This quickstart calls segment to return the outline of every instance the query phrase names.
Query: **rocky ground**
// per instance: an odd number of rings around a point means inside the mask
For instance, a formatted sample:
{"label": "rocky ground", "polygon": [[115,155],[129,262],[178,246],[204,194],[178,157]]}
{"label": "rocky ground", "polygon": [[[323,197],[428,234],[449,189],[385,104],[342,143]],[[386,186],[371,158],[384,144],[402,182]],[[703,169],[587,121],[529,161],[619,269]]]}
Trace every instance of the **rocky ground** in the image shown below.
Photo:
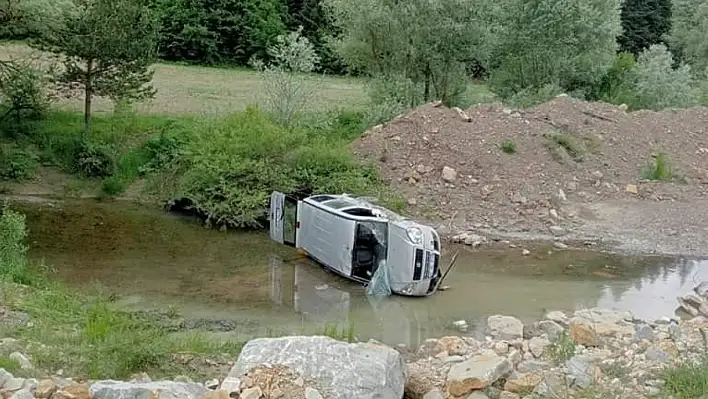
{"label": "rocky ground", "polygon": [[[445,234],[470,233],[484,238],[466,240],[470,243],[483,243],[485,238],[572,241],[602,241],[622,250],[694,256],[708,255],[707,213],[708,153],[708,107],[677,110],[625,112],[624,108],[602,103],[591,103],[561,95],[552,101],[527,110],[514,110],[496,104],[477,106],[464,111],[434,103],[425,105],[370,130],[351,147],[361,159],[375,161],[383,177],[407,197],[408,208],[416,217],[435,224]],[[660,154],[667,166],[666,181],[650,180],[644,169],[655,163]]]}
{"label": "rocky ground", "polygon": [[19,373],[38,378],[22,378],[0,368],[0,392],[3,398],[38,399],[262,399],[376,398],[387,399],[438,399],[442,398],[491,399],[647,398],[652,397],[696,398],[708,394],[708,363],[705,359],[708,349],[708,319],[704,308],[708,301],[708,282],[695,287],[695,293],[680,300],[680,304],[694,317],[689,319],[665,318],[653,321],[638,320],[628,313],[596,308],[577,311],[570,315],[555,311],[548,312],[542,320],[526,325],[512,316],[494,315],[487,319],[487,336],[481,340],[466,336],[451,336],[428,340],[419,348],[391,347],[372,341],[364,343],[349,343],[322,336],[297,336],[255,339],[248,342],[228,372],[204,382],[195,382],[187,377],[155,381],[143,372],[128,381],[101,380],[95,381],[75,380],[58,375],[46,375],[33,368],[33,360],[22,353],[22,343],[11,338],[2,339],[0,347],[18,349],[6,356],[19,366]]}

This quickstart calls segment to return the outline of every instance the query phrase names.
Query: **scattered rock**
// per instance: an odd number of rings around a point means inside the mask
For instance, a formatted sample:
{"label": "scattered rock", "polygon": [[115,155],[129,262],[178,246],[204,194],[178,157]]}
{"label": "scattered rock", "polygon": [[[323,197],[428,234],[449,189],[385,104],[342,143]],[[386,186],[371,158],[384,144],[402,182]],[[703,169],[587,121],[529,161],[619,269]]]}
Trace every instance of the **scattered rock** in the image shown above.
{"label": "scattered rock", "polygon": [[522,250],[522,255],[525,256],[531,255],[530,254],[531,252],[529,250],[525,249]]}
{"label": "scattered rock", "polygon": [[446,166],[444,166],[442,170],[442,179],[446,182],[450,183],[454,182],[457,178],[457,174],[456,170],[450,167]]}
{"label": "scattered rock", "polygon": [[35,391],[36,398],[41,399],[47,399],[51,397],[59,388],[53,380],[49,379],[45,379],[40,381]]}
{"label": "scattered rock", "polygon": [[516,373],[511,375],[506,381],[504,386],[504,390],[514,393],[518,394],[531,392],[542,380],[541,375],[532,372],[530,373]]}
{"label": "scattered rock", "polygon": [[240,392],[239,399],[258,399],[262,396],[262,391],[260,387],[257,386],[252,388],[248,388]]}
{"label": "scattered rock", "polygon": [[447,382],[447,392],[455,396],[462,396],[470,393],[474,390],[478,390],[483,389],[491,385],[501,378],[509,374],[513,369],[511,363],[504,357],[493,355],[478,355],[464,362],[453,365],[448,373]]}
{"label": "scattered rock", "polygon": [[442,392],[438,389],[434,389],[426,393],[423,397],[423,399],[444,399],[444,396]]}
{"label": "scattered rock", "polygon": [[503,340],[512,340],[524,337],[523,336],[523,324],[519,319],[509,316],[498,315],[488,316],[487,323],[487,328],[490,334],[494,339]]}
{"label": "scattered rock", "polygon": [[534,356],[538,358],[542,356],[544,351],[546,347],[550,345],[550,343],[548,340],[538,337],[533,337],[529,342],[529,350]]}
{"label": "scattered rock", "polygon": [[634,184],[627,184],[626,188],[625,189],[626,192],[632,194],[638,194],[638,190],[636,185]]}

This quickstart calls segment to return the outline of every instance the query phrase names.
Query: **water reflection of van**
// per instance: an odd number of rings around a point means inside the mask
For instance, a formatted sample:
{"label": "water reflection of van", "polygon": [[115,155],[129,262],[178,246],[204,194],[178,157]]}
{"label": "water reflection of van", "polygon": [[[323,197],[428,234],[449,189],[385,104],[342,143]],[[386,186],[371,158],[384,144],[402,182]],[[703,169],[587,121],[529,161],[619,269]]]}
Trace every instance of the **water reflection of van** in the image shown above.
{"label": "water reflection of van", "polygon": [[344,195],[315,195],[299,200],[274,191],[271,197],[270,222],[270,235],[273,240],[299,249],[326,268],[349,279],[366,284],[380,265],[387,266],[391,291],[400,295],[413,296],[426,296],[435,292],[441,273],[439,265],[441,246],[439,235],[433,228],[404,218],[393,212],[362,199]]}

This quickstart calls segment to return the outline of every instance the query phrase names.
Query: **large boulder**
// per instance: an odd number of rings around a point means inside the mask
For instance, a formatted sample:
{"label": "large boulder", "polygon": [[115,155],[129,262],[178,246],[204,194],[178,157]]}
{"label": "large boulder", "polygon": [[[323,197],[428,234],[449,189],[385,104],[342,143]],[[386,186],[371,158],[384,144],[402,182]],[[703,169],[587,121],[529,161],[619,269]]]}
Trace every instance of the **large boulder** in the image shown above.
{"label": "large boulder", "polygon": [[314,380],[321,386],[326,397],[334,399],[399,399],[403,398],[406,375],[405,363],[399,352],[387,346],[371,343],[358,343],[352,344],[321,336],[291,336],[276,338],[260,338],[249,341],[242,350],[237,361],[220,387],[229,392],[237,391],[244,375],[256,366],[264,364],[280,364],[288,367],[305,378]]}
{"label": "large boulder", "polygon": [[203,395],[207,393],[207,389],[196,383],[165,381],[143,382],[127,382],[111,380],[103,380],[92,384],[89,389],[89,394],[92,399],[153,399],[157,397],[161,399],[200,399]]}

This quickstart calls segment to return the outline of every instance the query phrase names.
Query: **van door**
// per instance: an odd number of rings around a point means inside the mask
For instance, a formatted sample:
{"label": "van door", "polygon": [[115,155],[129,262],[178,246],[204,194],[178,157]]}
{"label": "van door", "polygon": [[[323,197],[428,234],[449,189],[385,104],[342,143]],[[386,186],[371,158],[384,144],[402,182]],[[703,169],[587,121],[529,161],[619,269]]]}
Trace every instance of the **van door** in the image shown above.
{"label": "van door", "polygon": [[270,226],[270,238],[279,243],[295,247],[296,243],[297,227],[297,209],[298,201],[294,198],[287,196],[279,192],[275,191],[271,194],[269,220]]}

